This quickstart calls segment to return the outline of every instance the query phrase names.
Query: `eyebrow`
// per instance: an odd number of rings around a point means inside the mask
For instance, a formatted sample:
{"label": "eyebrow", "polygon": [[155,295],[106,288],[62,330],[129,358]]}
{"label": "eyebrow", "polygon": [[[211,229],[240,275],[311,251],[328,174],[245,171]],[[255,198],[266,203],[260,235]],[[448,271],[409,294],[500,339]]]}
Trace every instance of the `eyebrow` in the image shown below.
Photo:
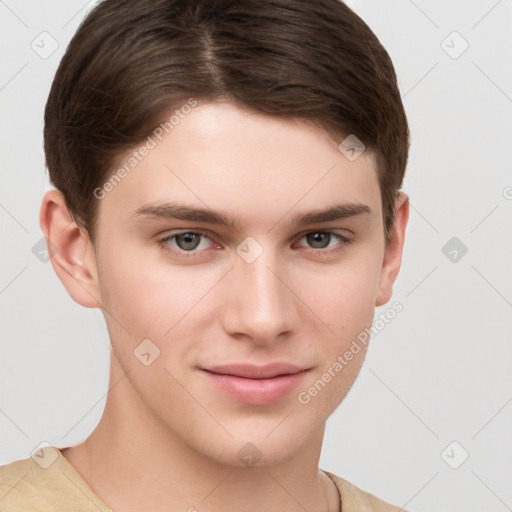
{"label": "eyebrow", "polygon": [[[165,220],[178,220],[207,223],[220,225],[235,231],[240,228],[240,219],[237,217],[232,217],[228,214],[222,211],[216,211],[206,208],[195,207],[175,202],[169,202],[161,204],[150,203],[142,206],[133,213],[130,218],[135,220],[147,218],[153,218]],[[345,219],[365,214],[373,213],[369,206],[361,203],[347,203],[345,204],[336,204],[330,207],[323,209],[318,209],[303,213],[299,213],[293,216],[289,223],[290,226],[297,227],[302,227],[311,224],[326,222]]]}

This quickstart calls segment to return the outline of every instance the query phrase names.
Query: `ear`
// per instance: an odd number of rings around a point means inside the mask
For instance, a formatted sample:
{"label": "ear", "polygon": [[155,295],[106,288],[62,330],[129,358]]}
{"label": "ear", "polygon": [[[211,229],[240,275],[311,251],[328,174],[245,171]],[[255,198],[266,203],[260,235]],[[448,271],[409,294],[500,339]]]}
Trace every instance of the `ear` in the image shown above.
{"label": "ear", "polygon": [[44,194],[40,211],[40,225],[46,239],[52,265],[59,278],[70,295],[75,301],[83,306],[93,308],[100,308],[101,304],[95,254],[93,246],[87,234],[82,231],[74,221],[67,208],[65,200],[61,192],[57,190],[51,190]]}
{"label": "ear", "polygon": [[401,192],[395,203],[395,211],[393,224],[390,230],[390,237],[385,251],[380,280],[379,289],[376,300],[376,306],[380,306],[388,302],[391,298],[393,285],[400,269],[405,238],[405,233],[409,215],[409,197],[405,194]]}

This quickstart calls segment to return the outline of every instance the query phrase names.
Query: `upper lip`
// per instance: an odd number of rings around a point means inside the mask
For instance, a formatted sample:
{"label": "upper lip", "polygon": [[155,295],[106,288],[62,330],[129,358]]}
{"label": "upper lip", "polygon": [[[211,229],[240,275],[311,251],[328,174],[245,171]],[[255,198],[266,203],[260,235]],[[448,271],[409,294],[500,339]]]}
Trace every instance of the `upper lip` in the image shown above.
{"label": "upper lip", "polygon": [[230,364],[204,368],[204,370],[213,373],[224,375],[228,375],[252,379],[267,379],[282,375],[296,374],[306,369],[293,364],[282,362],[277,362],[275,363],[260,366],[249,364]]}

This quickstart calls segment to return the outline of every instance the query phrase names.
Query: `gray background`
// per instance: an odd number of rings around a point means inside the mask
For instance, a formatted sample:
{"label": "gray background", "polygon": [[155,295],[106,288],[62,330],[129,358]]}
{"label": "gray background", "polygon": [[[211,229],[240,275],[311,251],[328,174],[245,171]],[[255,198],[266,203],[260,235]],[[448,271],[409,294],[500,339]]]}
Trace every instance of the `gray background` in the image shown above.
{"label": "gray background", "polygon": [[[402,302],[404,310],[373,339],[362,373],[342,405],[329,420],[320,466],[389,501],[414,511],[487,512],[512,510],[512,374],[511,370],[512,282],[512,174],[510,170],[512,147],[512,1],[355,0],[348,2],[374,30],[394,60],[412,134],[411,154],[404,189],[411,198],[411,215],[403,265],[392,300]],[[0,465],[26,457],[43,441],[62,447],[80,442],[95,428],[104,408],[108,379],[109,341],[101,312],[81,307],[72,301],[49,265],[36,256],[42,234],[37,221],[41,197],[48,186],[42,148],[43,109],[56,67],[72,34],[93,3],[79,0],[25,1],[0,0],[0,42],[1,166],[0,211],[2,248],[0,255],[1,346],[0,351]],[[467,451],[469,458],[455,470],[460,463]]]}

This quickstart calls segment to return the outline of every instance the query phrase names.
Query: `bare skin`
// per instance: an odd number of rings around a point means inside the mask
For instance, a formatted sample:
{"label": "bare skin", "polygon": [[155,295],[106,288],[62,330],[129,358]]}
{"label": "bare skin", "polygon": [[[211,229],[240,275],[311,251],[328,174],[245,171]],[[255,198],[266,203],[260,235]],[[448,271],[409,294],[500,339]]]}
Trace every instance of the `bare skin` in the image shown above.
{"label": "bare skin", "polygon": [[[135,168],[107,191],[101,200],[96,244],[72,222],[61,193],[52,190],[44,196],[40,218],[43,233],[58,249],[50,261],[73,300],[86,307],[102,308],[112,344],[110,388],[103,416],[94,432],[81,444],[63,450],[64,455],[96,493],[115,512],[155,511],[230,511],[331,512],[340,510],[340,499],[335,485],[318,467],[326,420],[350,390],[364,361],[366,346],[305,405],[297,396],[315,384],[366,327],[371,326],[375,307],[388,303],[400,266],[408,215],[408,197],[399,196],[390,241],[385,245],[380,191],[373,156],[367,151],[351,162],[338,149],[338,144],[312,123],[263,116],[226,103],[200,104],[138,162]],[[251,396],[226,392],[213,369],[219,365],[248,364],[259,368],[275,362],[293,364],[299,369],[292,389],[275,396],[265,390]],[[223,213],[239,223],[232,226],[200,220],[186,220],[135,214],[144,206],[171,203]],[[296,215],[325,209],[344,204],[345,217],[299,225],[291,224]],[[149,340],[150,365],[144,364],[136,354],[142,340]],[[241,247],[256,257],[251,263],[242,257]],[[241,455],[249,450],[252,458],[250,465]]]}

